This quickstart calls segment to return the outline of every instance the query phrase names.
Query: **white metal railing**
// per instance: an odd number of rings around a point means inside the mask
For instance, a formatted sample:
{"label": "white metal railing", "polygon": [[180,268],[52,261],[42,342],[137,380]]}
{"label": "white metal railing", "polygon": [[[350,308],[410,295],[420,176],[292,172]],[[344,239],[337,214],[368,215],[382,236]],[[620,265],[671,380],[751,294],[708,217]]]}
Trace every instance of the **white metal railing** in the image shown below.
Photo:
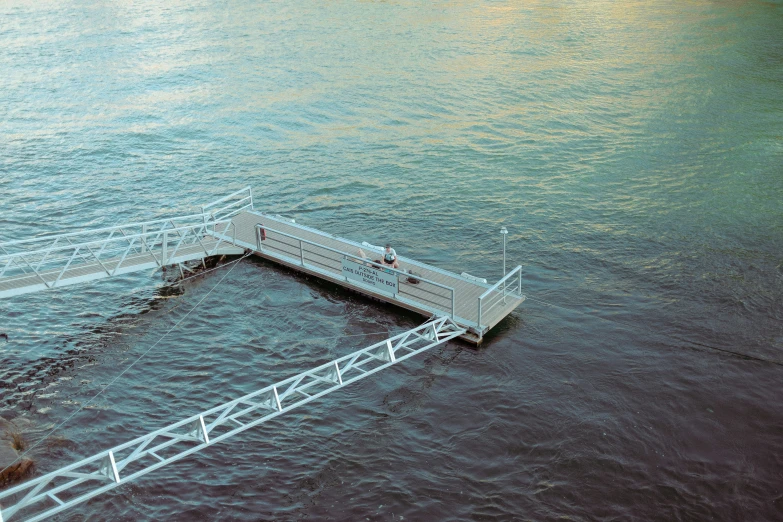
{"label": "white metal railing", "polygon": [[202,207],[202,213],[172,217],[61,234],[42,236],[0,243],[0,298],[12,296],[31,291],[115,275],[152,266],[163,266],[193,257],[197,247],[203,247],[203,257],[213,255],[222,242],[205,241],[205,236],[219,234],[226,243],[236,244],[236,228],[230,219],[241,211],[253,208],[252,188],[246,187]]}
{"label": "white metal railing", "polygon": [[[205,242],[205,236],[217,233],[235,238],[236,228],[230,220],[203,220],[200,214],[194,216],[202,221],[181,226],[179,222],[192,216],[109,227],[95,230],[57,235],[0,244],[0,282],[18,283],[19,294],[24,286],[43,284],[45,288],[54,288],[65,279],[90,277],[91,273],[104,273],[106,277],[126,272],[134,266],[145,266],[151,263],[158,266],[164,266],[173,262],[185,251],[203,253],[204,257],[214,254],[224,240]],[[2,294],[15,295],[14,284]]]}
{"label": "white metal railing", "polygon": [[[284,232],[274,229],[259,223],[256,227],[256,243],[257,249],[262,252],[265,248],[263,244],[269,241],[277,241],[277,245],[270,247],[285,254],[293,262],[303,267],[325,269],[336,274],[340,274],[349,285],[357,282],[342,276],[342,258],[346,258],[372,267],[378,270],[397,275],[398,280],[411,279],[418,281],[415,286],[402,284],[398,284],[399,294],[420,301],[425,301],[431,309],[448,313],[454,320],[456,305],[454,288],[425,278],[383,265],[379,265],[365,258],[336,249]],[[262,239],[262,233],[271,232],[294,241],[293,245],[271,236]],[[324,255],[323,251],[338,255],[338,257]],[[438,293],[433,289],[443,290]],[[311,248],[305,248],[305,244]]]}
{"label": "white metal railing", "polygon": [[5,522],[22,517],[31,522],[42,520],[199,451],[301,406],[465,333],[463,329],[446,317],[432,319],[420,326],[241,397],[191,416],[185,419],[4,491],[0,493],[0,520]]}
{"label": "white metal railing", "polygon": [[201,207],[202,214],[216,220],[221,220],[230,218],[243,211],[253,209],[253,203],[252,188],[248,186],[224,197],[207,204]]}
{"label": "white metal railing", "polygon": [[482,328],[482,317],[486,317],[493,308],[499,304],[504,304],[509,296],[515,299],[526,299],[521,291],[522,287],[522,267],[520,264],[491,287],[478,297],[478,316],[477,325],[480,332]]}
{"label": "white metal railing", "polygon": [[128,234],[137,231],[161,230],[167,228],[175,228],[204,221],[202,214],[189,214],[191,215],[162,218],[154,220],[111,226],[68,233],[39,236],[20,240],[9,241],[0,243],[0,254],[8,254],[32,249],[36,250],[58,240],[66,242],[84,242],[107,233]]}

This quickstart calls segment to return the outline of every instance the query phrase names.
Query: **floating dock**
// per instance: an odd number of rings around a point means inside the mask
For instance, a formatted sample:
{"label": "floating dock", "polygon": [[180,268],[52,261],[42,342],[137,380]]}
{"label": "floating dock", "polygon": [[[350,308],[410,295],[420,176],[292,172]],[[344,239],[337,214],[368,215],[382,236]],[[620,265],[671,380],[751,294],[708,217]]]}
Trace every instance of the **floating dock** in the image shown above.
{"label": "floating dock", "polygon": [[497,283],[492,285],[398,255],[399,269],[376,265],[373,261],[381,259],[382,253],[371,246],[335,236],[279,217],[253,210],[240,212],[231,219],[236,231],[236,238],[216,233],[217,238],[252,251],[258,256],[370,296],[374,298],[427,316],[446,315],[468,330],[465,339],[478,343],[486,332],[498,323],[526,299],[521,290],[521,266],[516,267]]}

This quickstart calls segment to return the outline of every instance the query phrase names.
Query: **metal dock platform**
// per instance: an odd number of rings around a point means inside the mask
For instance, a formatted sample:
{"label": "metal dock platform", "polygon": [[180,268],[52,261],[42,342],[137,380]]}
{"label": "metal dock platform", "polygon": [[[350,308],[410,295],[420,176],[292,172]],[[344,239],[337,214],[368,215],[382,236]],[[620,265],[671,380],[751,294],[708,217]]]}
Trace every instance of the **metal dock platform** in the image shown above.
{"label": "metal dock platform", "polygon": [[[215,234],[219,238],[249,250],[264,258],[429,317],[433,315],[446,315],[470,332],[463,337],[475,343],[480,342],[484,334],[504,318],[526,299],[521,292],[521,265],[515,268],[493,286],[479,281],[398,255],[399,270],[379,266],[372,262],[381,258],[381,253],[368,245],[342,238],[274,216],[253,210],[240,212],[231,219],[237,233],[235,239],[223,234]],[[360,250],[368,257],[361,257]]]}

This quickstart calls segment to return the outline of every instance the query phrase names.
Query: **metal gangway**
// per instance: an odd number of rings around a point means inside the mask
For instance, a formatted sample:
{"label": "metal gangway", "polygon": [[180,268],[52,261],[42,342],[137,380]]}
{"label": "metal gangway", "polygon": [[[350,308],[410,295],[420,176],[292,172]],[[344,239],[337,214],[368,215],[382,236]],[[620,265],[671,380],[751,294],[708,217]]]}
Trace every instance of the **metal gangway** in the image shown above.
{"label": "metal gangway", "polygon": [[235,246],[231,239],[236,236],[236,226],[231,219],[240,212],[253,208],[252,189],[247,187],[202,207],[200,213],[63,234],[48,235],[0,243],[0,299],[135,272],[159,268],[169,265],[178,265],[216,255],[242,254],[245,250]]}
{"label": "metal gangway", "polygon": [[446,316],[432,319],[420,326],[225,403],[198,413],[145,435],[4,491],[0,492],[0,522],[7,522],[25,517],[28,522],[40,521],[184,458],[291,411],[463,334],[465,330]]}

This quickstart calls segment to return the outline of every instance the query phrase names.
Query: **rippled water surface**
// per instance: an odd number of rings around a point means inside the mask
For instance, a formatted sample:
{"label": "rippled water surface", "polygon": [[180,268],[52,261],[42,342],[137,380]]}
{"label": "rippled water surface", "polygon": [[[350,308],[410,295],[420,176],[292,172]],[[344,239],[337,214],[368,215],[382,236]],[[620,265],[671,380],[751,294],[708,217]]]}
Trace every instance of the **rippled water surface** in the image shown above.
{"label": "rippled water surface", "polygon": [[[152,473],[60,516],[61,520],[781,520],[783,512],[783,5],[777,1],[409,2],[195,2],[7,2],[0,5],[0,241],[187,212],[240,186],[253,186],[257,209],[293,215],[299,222],[360,241],[392,242],[400,253],[448,269],[496,279],[502,274],[500,225],[508,226],[508,262],[523,265],[526,301],[477,350],[455,341],[190,458]],[[0,406],[3,418],[25,417],[32,442],[87,405],[31,452],[44,473],[421,323],[423,319],[259,261],[247,259],[172,288],[168,273],[144,273],[0,301]],[[148,349],[147,355],[90,403],[90,399]]]}

